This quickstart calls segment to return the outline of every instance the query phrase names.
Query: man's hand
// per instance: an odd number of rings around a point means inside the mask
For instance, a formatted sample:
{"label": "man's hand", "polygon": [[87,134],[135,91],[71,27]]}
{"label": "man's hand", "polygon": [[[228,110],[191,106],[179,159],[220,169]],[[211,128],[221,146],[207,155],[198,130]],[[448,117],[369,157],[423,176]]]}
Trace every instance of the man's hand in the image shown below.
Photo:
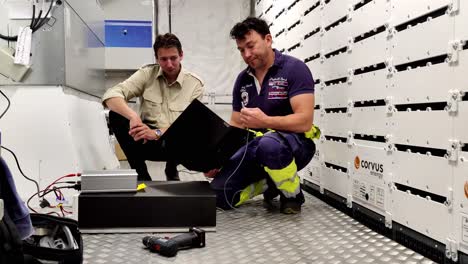
{"label": "man's hand", "polygon": [[240,121],[243,127],[252,128],[269,128],[268,122],[269,116],[266,115],[263,111],[258,108],[242,108],[240,114]]}
{"label": "man's hand", "polygon": [[205,177],[209,178],[213,178],[219,173],[220,169],[213,169],[209,171],[204,173]]}
{"label": "man's hand", "polygon": [[[130,117],[129,123],[130,127],[130,131],[134,128],[144,125],[144,124],[139,116],[135,114],[131,119]],[[130,133],[130,134],[133,138],[134,135]]]}
{"label": "man's hand", "polygon": [[156,140],[157,138],[155,131],[150,128],[145,124],[142,124],[130,129],[129,133],[133,138],[135,141],[144,140],[144,144],[149,140]]}

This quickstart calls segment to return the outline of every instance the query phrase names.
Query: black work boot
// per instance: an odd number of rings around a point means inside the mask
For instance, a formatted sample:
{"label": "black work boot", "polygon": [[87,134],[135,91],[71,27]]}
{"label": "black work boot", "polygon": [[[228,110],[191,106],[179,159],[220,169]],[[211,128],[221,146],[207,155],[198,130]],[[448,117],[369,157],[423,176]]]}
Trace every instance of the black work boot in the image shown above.
{"label": "black work boot", "polygon": [[267,183],[268,187],[266,191],[263,194],[264,198],[263,203],[263,207],[269,211],[271,211],[277,209],[277,205],[274,202],[274,198],[276,198],[279,194],[280,196],[280,192],[275,185],[271,179],[267,179]]}
{"label": "black work boot", "polygon": [[167,163],[166,161],[165,174],[168,182],[169,181],[180,181],[179,174],[179,173],[177,170],[177,164],[173,163],[168,161]]}
{"label": "black work boot", "polygon": [[305,201],[304,195],[303,194],[301,189],[300,193],[293,198],[287,198],[283,196],[281,196],[280,201],[280,212],[284,214],[296,214],[301,212],[301,209],[302,205]]}

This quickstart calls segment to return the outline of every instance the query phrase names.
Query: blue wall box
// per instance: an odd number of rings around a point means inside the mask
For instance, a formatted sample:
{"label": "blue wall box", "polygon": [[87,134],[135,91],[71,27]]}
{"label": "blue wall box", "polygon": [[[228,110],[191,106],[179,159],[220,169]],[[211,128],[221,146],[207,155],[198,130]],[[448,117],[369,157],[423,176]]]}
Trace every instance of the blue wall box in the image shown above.
{"label": "blue wall box", "polygon": [[105,20],[105,42],[106,47],[118,47],[141,48],[152,48],[152,21],[121,20]]}

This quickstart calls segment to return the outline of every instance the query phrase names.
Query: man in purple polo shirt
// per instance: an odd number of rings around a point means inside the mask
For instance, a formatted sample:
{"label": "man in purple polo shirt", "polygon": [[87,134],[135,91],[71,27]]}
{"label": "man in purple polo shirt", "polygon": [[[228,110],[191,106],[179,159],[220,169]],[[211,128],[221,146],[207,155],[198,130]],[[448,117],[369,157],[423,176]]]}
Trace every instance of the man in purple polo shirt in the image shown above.
{"label": "man in purple polo shirt", "polygon": [[294,214],[300,212],[304,199],[297,172],[309,163],[315,152],[315,145],[312,140],[316,135],[317,130],[313,125],[314,101],[314,82],[311,72],[303,62],[293,57],[283,54],[272,48],[272,38],[267,23],[261,19],[250,17],[232,27],[230,34],[236,42],[241,55],[248,67],[239,74],[235,83],[233,91],[233,111],[230,123],[235,126],[257,131],[256,136],[237,152],[221,170],[212,170],[204,175],[214,178],[210,186],[217,192],[217,206],[226,209],[234,208],[251,198],[259,194],[264,193],[264,203],[270,210],[274,206],[273,199],[280,195],[280,212],[287,214]]}

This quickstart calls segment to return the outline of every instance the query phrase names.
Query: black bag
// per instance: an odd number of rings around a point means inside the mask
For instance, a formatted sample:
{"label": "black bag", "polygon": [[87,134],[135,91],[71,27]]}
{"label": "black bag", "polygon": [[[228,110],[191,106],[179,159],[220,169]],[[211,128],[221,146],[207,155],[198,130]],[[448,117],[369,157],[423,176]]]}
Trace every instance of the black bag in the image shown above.
{"label": "black bag", "polygon": [[36,233],[23,241],[23,251],[25,255],[29,255],[37,259],[41,260],[56,261],[62,264],[81,264],[83,261],[83,243],[81,234],[78,227],[78,222],[72,219],[42,214],[31,214],[31,220]]}
{"label": "black bag", "polygon": [[0,264],[9,264],[24,263],[24,259],[22,247],[22,242],[15,225],[13,223],[5,209],[4,215],[0,222]]}

